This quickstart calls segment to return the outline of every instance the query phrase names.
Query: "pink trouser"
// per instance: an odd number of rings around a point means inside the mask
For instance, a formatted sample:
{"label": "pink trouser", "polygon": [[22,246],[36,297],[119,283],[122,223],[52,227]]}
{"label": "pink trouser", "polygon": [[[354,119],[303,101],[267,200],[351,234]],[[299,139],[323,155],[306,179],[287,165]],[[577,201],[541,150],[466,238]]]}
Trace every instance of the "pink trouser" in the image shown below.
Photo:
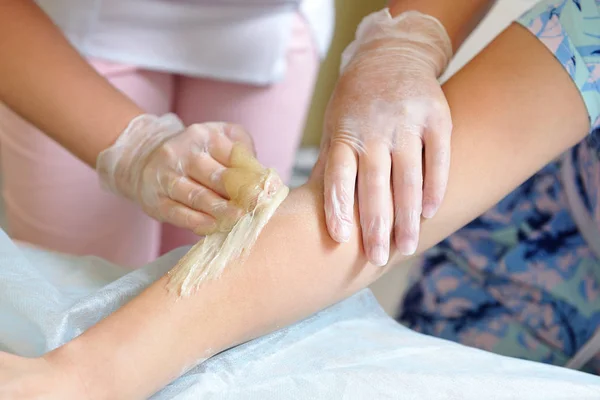
{"label": "pink trouser", "polygon": [[[4,180],[3,192],[10,234],[15,239],[53,250],[77,255],[96,255],[126,266],[139,266],[153,260],[160,254],[183,245],[195,243],[198,239],[194,234],[154,220],[144,214],[136,205],[102,190],[95,172],[42,133],[0,104],[0,158]],[[285,78],[276,84],[262,87],[197,78],[145,70],[139,68],[91,59],[92,65],[113,84],[149,113],[159,114],[174,112],[187,124],[215,121],[239,123],[253,136],[260,161],[267,166],[276,168],[285,180],[291,176],[295,152],[301,138],[319,64],[317,52],[306,22],[299,16],[295,22],[287,54],[288,69]]]}

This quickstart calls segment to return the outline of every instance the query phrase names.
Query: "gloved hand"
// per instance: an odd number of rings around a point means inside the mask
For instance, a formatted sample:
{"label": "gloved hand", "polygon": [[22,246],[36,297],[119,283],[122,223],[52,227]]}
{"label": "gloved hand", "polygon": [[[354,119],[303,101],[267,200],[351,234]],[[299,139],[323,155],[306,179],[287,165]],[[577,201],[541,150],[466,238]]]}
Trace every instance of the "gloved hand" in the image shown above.
{"label": "gloved hand", "polygon": [[98,155],[96,168],[102,183],[109,190],[137,202],[148,215],[160,221],[193,231],[199,235],[205,235],[220,229],[226,229],[223,224],[232,224],[243,214],[242,210],[229,203],[221,177],[222,172],[228,167],[230,155],[234,142],[241,142],[255,154],[251,138],[240,126],[223,123],[210,123],[196,124],[186,128],[176,115],[170,114],[159,117],[145,114],[135,118],[112,146]]}
{"label": "gloved hand", "polygon": [[414,253],[418,244],[420,217],[430,218],[436,213],[446,190],[450,155],[450,138],[452,127],[449,107],[437,79],[445,69],[452,56],[452,45],[444,27],[435,18],[413,11],[404,13],[394,18],[385,9],[366,17],[358,27],[355,41],[349,45],[342,55],[341,75],[326,110],[321,157],[326,157],[324,178],[326,219],[329,232],[335,241],[344,242],[348,240],[353,219],[355,184],[357,179],[360,221],[366,255],[373,264],[385,265],[389,257],[389,240],[393,217],[396,247],[406,256]]}

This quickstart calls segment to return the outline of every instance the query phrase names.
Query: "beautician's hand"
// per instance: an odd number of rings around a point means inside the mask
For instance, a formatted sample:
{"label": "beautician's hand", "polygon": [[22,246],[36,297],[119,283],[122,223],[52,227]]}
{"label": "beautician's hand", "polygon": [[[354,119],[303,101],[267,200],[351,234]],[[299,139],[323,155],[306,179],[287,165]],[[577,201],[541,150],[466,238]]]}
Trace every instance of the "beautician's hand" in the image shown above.
{"label": "beautician's hand", "polygon": [[[430,218],[436,213],[445,193],[448,175],[452,124],[449,107],[437,79],[445,69],[452,55],[451,42],[443,26],[434,18],[414,11],[403,13],[393,19],[386,9],[366,17],[358,28],[355,41],[349,45],[342,56],[342,73],[326,111],[321,157],[326,157],[325,176],[325,210],[328,229],[333,239],[339,242],[348,241],[352,222],[355,185],[357,179],[360,219],[366,256],[376,265],[386,265],[389,255],[389,240],[393,218],[396,245],[402,254],[409,255],[416,250],[419,235],[420,217]],[[389,211],[393,200],[395,217]]]}
{"label": "beautician's hand", "polygon": [[186,128],[175,114],[168,114],[161,117],[142,115],[134,119],[113,145],[98,156],[96,167],[102,182],[107,188],[138,203],[146,213],[155,219],[188,229],[201,236],[217,230],[218,222],[235,221],[243,212],[229,203],[220,175],[228,166],[230,153],[234,142],[241,142],[254,152],[251,138],[240,126],[224,123],[206,123],[192,125]]}

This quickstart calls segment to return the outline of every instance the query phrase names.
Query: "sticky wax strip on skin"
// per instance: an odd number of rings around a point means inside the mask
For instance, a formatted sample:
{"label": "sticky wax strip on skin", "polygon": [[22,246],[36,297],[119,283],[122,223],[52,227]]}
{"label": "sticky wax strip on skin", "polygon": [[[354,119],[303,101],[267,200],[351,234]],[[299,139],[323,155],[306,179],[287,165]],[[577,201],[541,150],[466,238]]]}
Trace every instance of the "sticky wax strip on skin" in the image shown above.
{"label": "sticky wax strip on skin", "polygon": [[264,168],[241,144],[235,144],[230,157],[231,167],[224,172],[222,177],[225,188],[231,202],[244,210],[243,216],[235,222],[227,221],[219,221],[219,231],[206,236],[190,249],[169,273],[170,279],[168,285],[169,290],[178,292],[180,296],[188,296],[205,281],[218,278],[229,264],[247,255],[264,227],[268,222],[278,207],[288,195],[290,189],[283,184],[280,178],[274,170]]}

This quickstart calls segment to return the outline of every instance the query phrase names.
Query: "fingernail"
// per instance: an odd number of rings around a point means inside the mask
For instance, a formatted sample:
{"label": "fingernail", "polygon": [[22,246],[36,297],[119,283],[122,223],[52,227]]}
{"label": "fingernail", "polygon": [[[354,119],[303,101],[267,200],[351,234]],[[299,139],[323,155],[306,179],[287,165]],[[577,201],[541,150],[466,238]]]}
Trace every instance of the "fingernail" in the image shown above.
{"label": "fingernail", "polygon": [[413,255],[416,251],[418,243],[418,236],[421,212],[412,209],[405,217],[405,225],[400,227],[399,235],[397,243],[399,252],[405,256]]}
{"label": "fingernail", "polygon": [[340,221],[338,224],[337,229],[337,237],[340,242],[344,242],[344,243],[349,241],[351,232],[350,225],[344,221]]}
{"label": "fingernail", "polygon": [[427,219],[429,219],[433,217],[436,213],[438,208],[436,204],[432,202],[426,202],[423,206],[422,216]]}
{"label": "fingernail", "polygon": [[384,245],[377,245],[372,248],[370,257],[369,257],[372,264],[379,267],[386,265],[388,260],[388,251],[386,251],[386,249]]}
{"label": "fingernail", "polygon": [[409,256],[413,255],[416,251],[417,247],[417,241],[412,238],[408,238],[401,241],[399,248],[400,253],[405,256]]}
{"label": "fingernail", "polygon": [[389,256],[389,226],[382,217],[376,217],[368,228],[368,241],[372,243],[369,258],[372,264],[376,266],[383,266],[387,263]]}

